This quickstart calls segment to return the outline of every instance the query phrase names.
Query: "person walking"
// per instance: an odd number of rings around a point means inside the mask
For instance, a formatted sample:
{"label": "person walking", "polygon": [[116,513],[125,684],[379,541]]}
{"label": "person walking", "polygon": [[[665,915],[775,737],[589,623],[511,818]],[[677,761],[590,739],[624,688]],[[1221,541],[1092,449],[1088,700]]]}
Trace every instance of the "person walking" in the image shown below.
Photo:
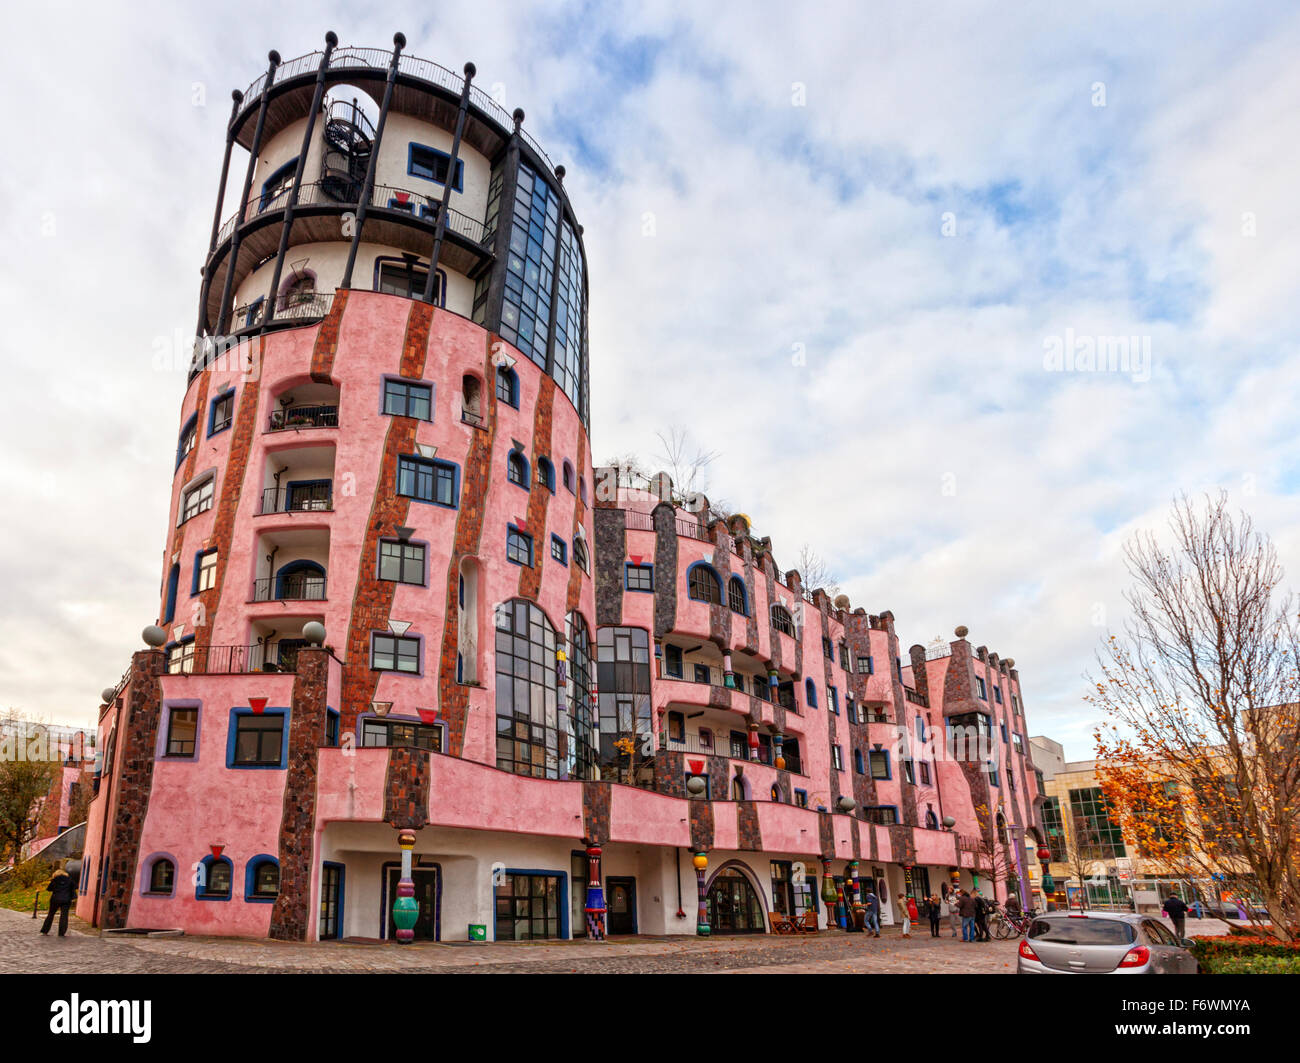
{"label": "person walking", "polygon": [[970,942],[976,940],[976,905],[975,900],[969,892],[963,890],[958,892],[958,910],[962,925],[962,942]]}
{"label": "person walking", "polygon": [[880,937],[880,925],[879,914],[880,910],[879,899],[873,890],[868,890],[865,900],[866,908],[866,930],[872,933],[876,938]]}
{"label": "person walking", "polygon": [[951,936],[955,939],[959,936],[961,929],[961,918],[959,910],[960,890],[953,889],[946,895],[946,901],[951,932]]}
{"label": "person walking", "polygon": [[62,938],[66,935],[70,906],[76,895],[76,888],[73,878],[62,868],[58,868],[54,872],[46,888],[50,895],[50,901],[46,917],[40,931],[41,935],[48,935],[57,911],[59,915],[58,937]]}
{"label": "person walking", "polygon": [[933,895],[928,898],[928,910],[931,934],[932,937],[940,937],[940,923],[941,913],[940,900],[938,896]]}
{"label": "person walking", "polygon": [[910,938],[912,919],[911,910],[909,906],[910,898],[899,898],[898,905],[899,913],[902,920],[903,929],[902,938]]}
{"label": "person walking", "polygon": [[975,894],[975,919],[977,934],[976,940],[983,942],[991,941],[988,925],[989,904],[982,894]]}
{"label": "person walking", "polygon": [[1185,937],[1185,923],[1188,906],[1177,894],[1171,893],[1166,898],[1163,905],[1163,913],[1170,919],[1177,937],[1182,941]]}

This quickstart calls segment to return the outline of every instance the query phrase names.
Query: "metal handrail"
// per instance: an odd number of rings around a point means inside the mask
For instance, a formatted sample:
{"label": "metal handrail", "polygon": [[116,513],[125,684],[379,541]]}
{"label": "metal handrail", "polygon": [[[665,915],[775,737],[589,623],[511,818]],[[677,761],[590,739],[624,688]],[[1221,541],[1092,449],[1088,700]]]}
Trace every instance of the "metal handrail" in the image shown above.
{"label": "metal handrail", "polygon": [[326,601],[327,576],[302,573],[289,574],[261,578],[254,580],[253,598],[254,602],[279,601]]}
{"label": "metal handrail", "polygon": [[[436,225],[437,212],[441,207],[440,201],[420,192],[395,186],[375,185],[367,204],[370,208],[406,210],[406,202],[412,204],[409,213],[426,221],[431,226]],[[336,182],[315,181],[301,185],[297,208],[322,205],[357,206],[359,198],[339,198],[328,190],[339,186]],[[448,206],[447,211],[447,228],[481,246],[486,246],[486,224]],[[260,196],[249,203],[245,216],[245,223],[264,214],[287,207],[292,185],[265,199]],[[237,211],[224,221],[218,232],[218,247],[231,237],[241,214]],[[401,205],[392,206],[394,200]]]}
{"label": "metal handrail", "polygon": [[162,674],[239,674],[255,672],[296,672],[297,646],[282,648],[279,643],[258,643],[245,646],[198,646],[191,644],[181,644],[173,647],[162,670]]}
{"label": "metal handrail", "polygon": [[263,491],[258,514],[286,512],[324,512],[332,509],[332,481],[322,484],[313,484],[287,488],[268,488]]}
{"label": "metal handrail", "polygon": [[[403,53],[398,56],[398,72],[406,77],[429,84],[459,95],[464,85],[464,78],[435,62]],[[364,69],[372,71],[376,77],[385,77],[393,54],[389,49],[363,47],[342,47],[334,49],[328,69]],[[514,128],[513,116],[499,103],[476,85],[470,84],[470,101],[474,106],[492,119],[508,137]],[[317,51],[283,62],[276,68],[272,85],[277,85],[293,77],[315,72],[319,68],[322,52]],[[259,103],[258,98],[267,86],[265,72],[252,82],[244,94],[241,107],[241,115]],[[522,138],[553,173],[554,164],[532,135],[520,127]]]}
{"label": "metal handrail", "polygon": [[338,428],[338,405],[303,405],[276,410],[270,414],[268,431],[320,427]]}
{"label": "metal handrail", "polygon": [[[280,296],[276,305],[276,321],[320,319],[329,313],[335,293],[307,292],[289,292]],[[265,315],[265,297],[232,308],[230,319],[236,331],[257,327],[261,324]]]}

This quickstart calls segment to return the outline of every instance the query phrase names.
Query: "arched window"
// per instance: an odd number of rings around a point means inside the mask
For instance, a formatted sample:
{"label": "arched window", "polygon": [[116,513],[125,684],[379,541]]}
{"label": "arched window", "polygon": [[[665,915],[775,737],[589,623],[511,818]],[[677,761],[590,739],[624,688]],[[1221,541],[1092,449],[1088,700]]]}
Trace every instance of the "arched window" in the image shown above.
{"label": "arched window", "polygon": [[154,861],[150,869],[149,887],[148,892],[152,894],[171,895],[174,889],[175,867],[172,861],[166,858],[159,858]]}
{"label": "arched window", "polygon": [[813,679],[810,677],[805,680],[805,700],[809,708],[817,708],[818,704],[818,699],[816,687]]}
{"label": "arched window", "polygon": [[[517,598],[496,609],[496,765],[503,770],[536,778],[590,777],[590,751],[593,741],[589,710],[579,715],[575,706],[570,708],[566,678],[565,711],[561,720],[556,651],[561,647],[555,630],[544,612],[531,603]],[[571,649],[577,659],[565,675],[574,674],[573,697],[578,697],[580,668],[590,672],[588,638],[585,627],[580,635],[575,628]]]}
{"label": "arched window", "polygon": [[545,457],[539,457],[537,463],[537,481],[553,493],[555,490],[555,477],[553,465],[549,459]]}
{"label": "arched window", "polygon": [[563,486],[572,493],[574,490],[574,470],[572,464],[565,458],[562,467],[562,476]]}
{"label": "arched window", "polygon": [[779,784],[773,784],[771,788],[771,800],[775,802],[783,802],[784,799]]}
{"label": "arched window", "polygon": [[496,379],[496,392],[498,400],[503,402],[517,409],[519,405],[519,384],[517,374],[511,369],[502,365],[497,368]]}
{"label": "arched window", "polygon": [[466,374],[462,378],[462,419],[473,424],[482,424],[482,383],[476,375]]}
{"label": "arched window", "polygon": [[174,618],[180,571],[180,564],[173,564],[170,569],[167,581],[166,592],[166,599],[161,624],[170,624]]}
{"label": "arched window", "polygon": [[939,826],[938,819],[932,808],[931,810],[927,810],[925,817],[925,825],[927,829],[933,830],[937,830]]}
{"label": "arched window", "polygon": [[228,901],[231,895],[233,876],[233,866],[230,860],[224,857],[217,858],[210,855],[201,860],[202,872],[196,885],[196,899]]}
{"label": "arched window", "polygon": [[731,611],[744,615],[748,615],[746,590],[743,580],[738,576],[732,576],[728,582],[728,603]]}
{"label": "arched window", "polygon": [[319,563],[307,560],[297,560],[287,563],[277,571],[274,583],[274,599],[279,600],[304,600],[321,601],[325,599],[326,572]]}
{"label": "arched window", "polygon": [[525,489],[529,489],[529,479],[528,462],[518,450],[512,450],[507,457],[507,473],[509,481]]}
{"label": "arched window", "polygon": [[790,614],[782,605],[772,605],[771,610],[771,619],[773,627],[778,631],[792,637],[795,633],[794,625]]}
{"label": "arched window", "polygon": [[690,599],[707,602],[711,604],[721,604],[721,585],[717,573],[707,564],[700,562],[692,566],[688,574],[688,591]]}
{"label": "arched window", "polygon": [[737,776],[732,778],[731,791],[731,800],[740,801],[746,800],[745,783],[744,778]]}
{"label": "arched window", "polygon": [[267,854],[260,854],[250,859],[246,867],[245,899],[251,901],[273,901],[279,893],[280,879],[280,869],[277,859]]}

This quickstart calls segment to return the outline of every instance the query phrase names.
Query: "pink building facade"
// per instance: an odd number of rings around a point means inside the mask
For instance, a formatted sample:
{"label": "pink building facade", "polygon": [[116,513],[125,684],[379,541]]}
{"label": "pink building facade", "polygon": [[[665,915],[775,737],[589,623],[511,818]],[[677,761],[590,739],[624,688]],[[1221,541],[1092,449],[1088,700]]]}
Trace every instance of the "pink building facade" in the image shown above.
{"label": "pink building facade", "polygon": [[[233,105],[223,172],[245,173],[234,207],[219,199],[200,293],[199,346],[182,403],[157,623],[99,712],[101,762],[87,827],[79,914],[105,928],[159,928],[295,940],[396,939],[395,897],[415,897],[415,939],[538,939],[609,933],[761,933],[777,912],[834,927],[870,887],[891,921],[900,899],[977,886],[991,896],[1027,890],[1039,801],[1015,664],[959,638],[941,653],[913,646],[905,662],[890,612],[871,615],[785,574],[743,517],[714,519],[705,499],[679,499],[665,477],[648,486],[592,465],[588,426],[586,253],[562,175],[527,133],[471,80],[402,51],[338,47],[331,34],[324,51],[271,66]],[[982,734],[977,758],[952,759],[951,732]],[[405,867],[399,834],[413,835]]]}

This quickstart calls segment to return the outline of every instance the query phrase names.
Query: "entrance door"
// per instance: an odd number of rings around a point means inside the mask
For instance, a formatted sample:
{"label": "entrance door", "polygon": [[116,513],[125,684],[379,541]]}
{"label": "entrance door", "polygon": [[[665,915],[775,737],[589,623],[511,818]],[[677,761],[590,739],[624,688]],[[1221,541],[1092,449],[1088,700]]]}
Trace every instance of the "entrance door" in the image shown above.
{"label": "entrance door", "polygon": [[706,899],[706,905],[710,927],[714,933],[761,933],[765,931],[765,909],[746,876],[736,868],[727,868],[718,873],[709,889]]}
{"label": "entrance door", "polygon": [[337,940],[341,935],[342,892],[343,870],[341,865],[331,863],[323,865],[322,872],[318,936],[320,940]]}
{"label": "entrance door", "polygon": [[[413,930],[415,940],[437,940],[437,904],[438,872],[436,868],[412,868],[415,898],[419,906],[419,916]],[[391,941],[396,941],[396,927],[392,917],[392,904],[396,896],[397,885],[400,877],[400,868],[388,868],[388,887],[386,896],[387,938]]]}
{"label": "entrance door", "polygon": [[606,879],[607,899],[607,932],[611,935],[633,934],[637,933],[635,894],[635,879],[630,877],[610,877]]}

